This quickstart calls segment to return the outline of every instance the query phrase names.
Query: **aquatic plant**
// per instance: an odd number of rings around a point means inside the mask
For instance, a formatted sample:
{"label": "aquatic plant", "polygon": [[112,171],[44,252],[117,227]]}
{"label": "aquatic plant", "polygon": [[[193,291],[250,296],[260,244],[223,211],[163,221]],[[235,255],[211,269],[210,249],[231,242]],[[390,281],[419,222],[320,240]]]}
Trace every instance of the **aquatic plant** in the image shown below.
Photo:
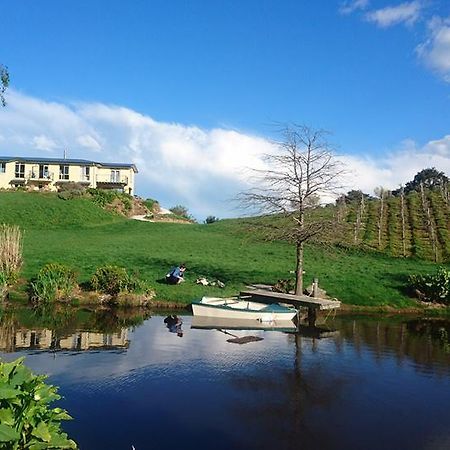
{"label": "aquatic plant", "polygon": [[59,300],[69,300],[77,286],[76,275],[75,271],[67,266],[57,263],[49,263],[42,268],[38,273],[37,277],[31,282],[31,298],[37,303],[47,303]]}
{"label": "aquatic plant", "polygon": [[71,416],[64,410],[60,408],[51,408],[49,404],[61,398],[57,393],[57,387],[44,383],[47,377],[35,375],[23,364],[24,357],[10,363],[0,362],[0,449],[18,450],[27,448],[32,449],[77,449],[77,444],[62,431],[60,424],[62,420],[70,420]]}

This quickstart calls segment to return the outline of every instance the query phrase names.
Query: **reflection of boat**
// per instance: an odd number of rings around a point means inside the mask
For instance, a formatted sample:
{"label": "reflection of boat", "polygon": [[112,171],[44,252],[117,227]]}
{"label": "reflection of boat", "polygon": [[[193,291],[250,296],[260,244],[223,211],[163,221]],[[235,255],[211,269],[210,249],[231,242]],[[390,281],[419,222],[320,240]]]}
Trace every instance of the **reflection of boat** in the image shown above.
{"label": "reflection of boat", "polygon": [[284,320],[276,322],[261,322],[256,320],[250,321],[247,319],[235,319],[215,317],[195,316],[192,319],[191,328],[196,329],[215,329],[238,330],[274,330],[288,332],[286,331],[294,332],[296,328],[293,322]]}
{"label": "reflection of boat", "polygon": [[265,322],[282,321],[291,321],[296,316],[297,312],[295,308],[282,305],[275,303],[269,305],[239,298],[226,298],[204,297],[199,301],[192,302],[192,307],[194,316],[202,316],[219,318],[240,319]]}

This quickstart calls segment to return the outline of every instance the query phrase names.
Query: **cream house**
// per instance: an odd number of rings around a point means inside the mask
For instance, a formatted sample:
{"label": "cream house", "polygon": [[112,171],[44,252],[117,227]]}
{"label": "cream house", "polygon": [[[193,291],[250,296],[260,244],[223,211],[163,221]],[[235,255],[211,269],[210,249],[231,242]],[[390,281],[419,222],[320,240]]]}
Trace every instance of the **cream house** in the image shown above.
{"label": "cream house", "polygon": [[44,190],[57,191],[65,184],[73,182],[92,188],[119,190],[134,196],[135,175],[138,171],[134,164],[114,163],[102,163],[88,160],[76,159],[10,157],[0,156],[0,189],[8,189],[22,187],[32,190]]}

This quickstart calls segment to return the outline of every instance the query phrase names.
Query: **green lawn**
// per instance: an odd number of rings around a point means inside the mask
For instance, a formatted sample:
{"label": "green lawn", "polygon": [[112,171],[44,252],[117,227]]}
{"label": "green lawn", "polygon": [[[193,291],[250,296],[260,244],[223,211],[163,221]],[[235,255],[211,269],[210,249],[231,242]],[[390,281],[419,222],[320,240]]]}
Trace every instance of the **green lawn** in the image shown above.
{"label": "green lawn", "polygon": [[[115,264],[125,267],[153,284],[159,299],[188,303],[203,295],[225,295],[236,294],[248,283],[273,283],[282,278],[288,278],[295,264],[293,247],[287,244],[258,242],[251,236],[242,232],[238,221],[227,220],[207,225],[194,225],[142,222],[125,219],[104,211],[85,199],[64,201],[53,195],[38,195],[22,193],[0,193],[0,222],[15,223],[24,227],[24,260],[23,277],[30,280],[46,262],[62,262],[77,269],[80,281],[87,281],[98,265]],[[321,287],[347,304],[378,306],[389,305],[397,307],[411,306],[413,302],[404,291],[408,274],[435,271],[435,265],[428,261],[393,258],[379,254],[339,249],[334,247],[308,246],[305,253],[305,282],[309,284],[313,277],[318,277]],[[171,266],[181,262],[187,263],[186,281],[183,285],[169,286],[159,282]],[[218,278],[226,284],[225,289],[195,285],[195,279],[203,275],[210,279]]]}

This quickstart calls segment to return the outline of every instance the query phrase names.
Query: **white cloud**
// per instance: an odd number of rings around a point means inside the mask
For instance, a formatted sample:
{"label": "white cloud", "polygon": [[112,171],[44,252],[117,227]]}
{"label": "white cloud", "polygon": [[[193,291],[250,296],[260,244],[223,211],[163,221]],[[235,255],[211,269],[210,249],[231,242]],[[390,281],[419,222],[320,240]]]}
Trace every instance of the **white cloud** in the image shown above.
{"label": "white cloud", "polygon": [[93,137],[90,135],[86,134],[78,137],[77,140],[78,144],[85,148],[97,151],[101,151],[101,146],[97,140]]}
{"label": "white cloud", "polygon": [[396,6],[390,6],[380,9],[368,12],[366,15],[366,19],[370,22],[372,22],[381,27],[384,28],[398,24],[403,23],[410,25],[414,24],[419,19],[421,11],[423,7],[421,2],[417,1],[406,2]]}
{"label": "white cloud", "polygon": [[369,4],[369,0],[348,0],[342,2],[339,8],[339,12],[342,14],[347,15],[352,13],[358,10],[363,10],[367,8]]}
{"label": "white cloud", "polygon": [[450,135],[446,135],[442,139],[430,141],[423,146],[419,146],[412,140],[406,140],[402,142],[399,148],[392,151],[388,154],[375,159],[369,158],[351,156],[343,157],[351,172],[349,182],[352,189],[360,189],[367,193],[372,194],[373,190],[376,186],[381,186],[391,190],[398,188],[400,184],[404,184],[413,179],[414,175],[423,169],[433,167],[448,174],[450,173]]}
{"label": "white cloud", "polygon": [[416,50],[419,56],[429,68],[439,74],[448,82],[450,82],[450,17],[444,19],[439,17],[435,17],[428,22],[429,35],[428,39],[422,44],[418,46]]}
{"label": "white cloud", "polygon": [[32,139],[32,143],[33,147],[39,150],[51,151],[57,148],[58,144],[52,139],[44,135],[37,135],[39,136],[34,136]]}
{"label": "white cloud", "polygon": [[[2,134],[0,141],[0,155],[41,156],[44,146],[48,156],[61,157],[64,149],[68,149],[68,157],[90,159],[108,162],[134,162],[139,170],[136,181],[136,191],[139,196],[157,198],[166,208],[183,203],[199,220],[211,214],[221,217],[228,217],[239,214],[227,200],[248,186],[248,168],[263,167],[261,156],[274,150],[273,144],[263,137],[228,129],[218,128],[210,130],[174,123],[158,122],[150,117],[126,108],[95,103],[72,105],[47,102],[20,94],[10,89],[7,108],[2,110],[0,116],[0,127]],[[434,166],[440,171],[450,172],[450,134],[440,139],[430,141],[421,147],[413,141],[406,141],[387,155],[375,159],[367,157],[344,155],[343,159],[353,174],[347,189],[361,189],[370,194],[375,187],[381,185],[389,189],[395,189],[400,184],[411,180],[416,173],[424,168]]]}

